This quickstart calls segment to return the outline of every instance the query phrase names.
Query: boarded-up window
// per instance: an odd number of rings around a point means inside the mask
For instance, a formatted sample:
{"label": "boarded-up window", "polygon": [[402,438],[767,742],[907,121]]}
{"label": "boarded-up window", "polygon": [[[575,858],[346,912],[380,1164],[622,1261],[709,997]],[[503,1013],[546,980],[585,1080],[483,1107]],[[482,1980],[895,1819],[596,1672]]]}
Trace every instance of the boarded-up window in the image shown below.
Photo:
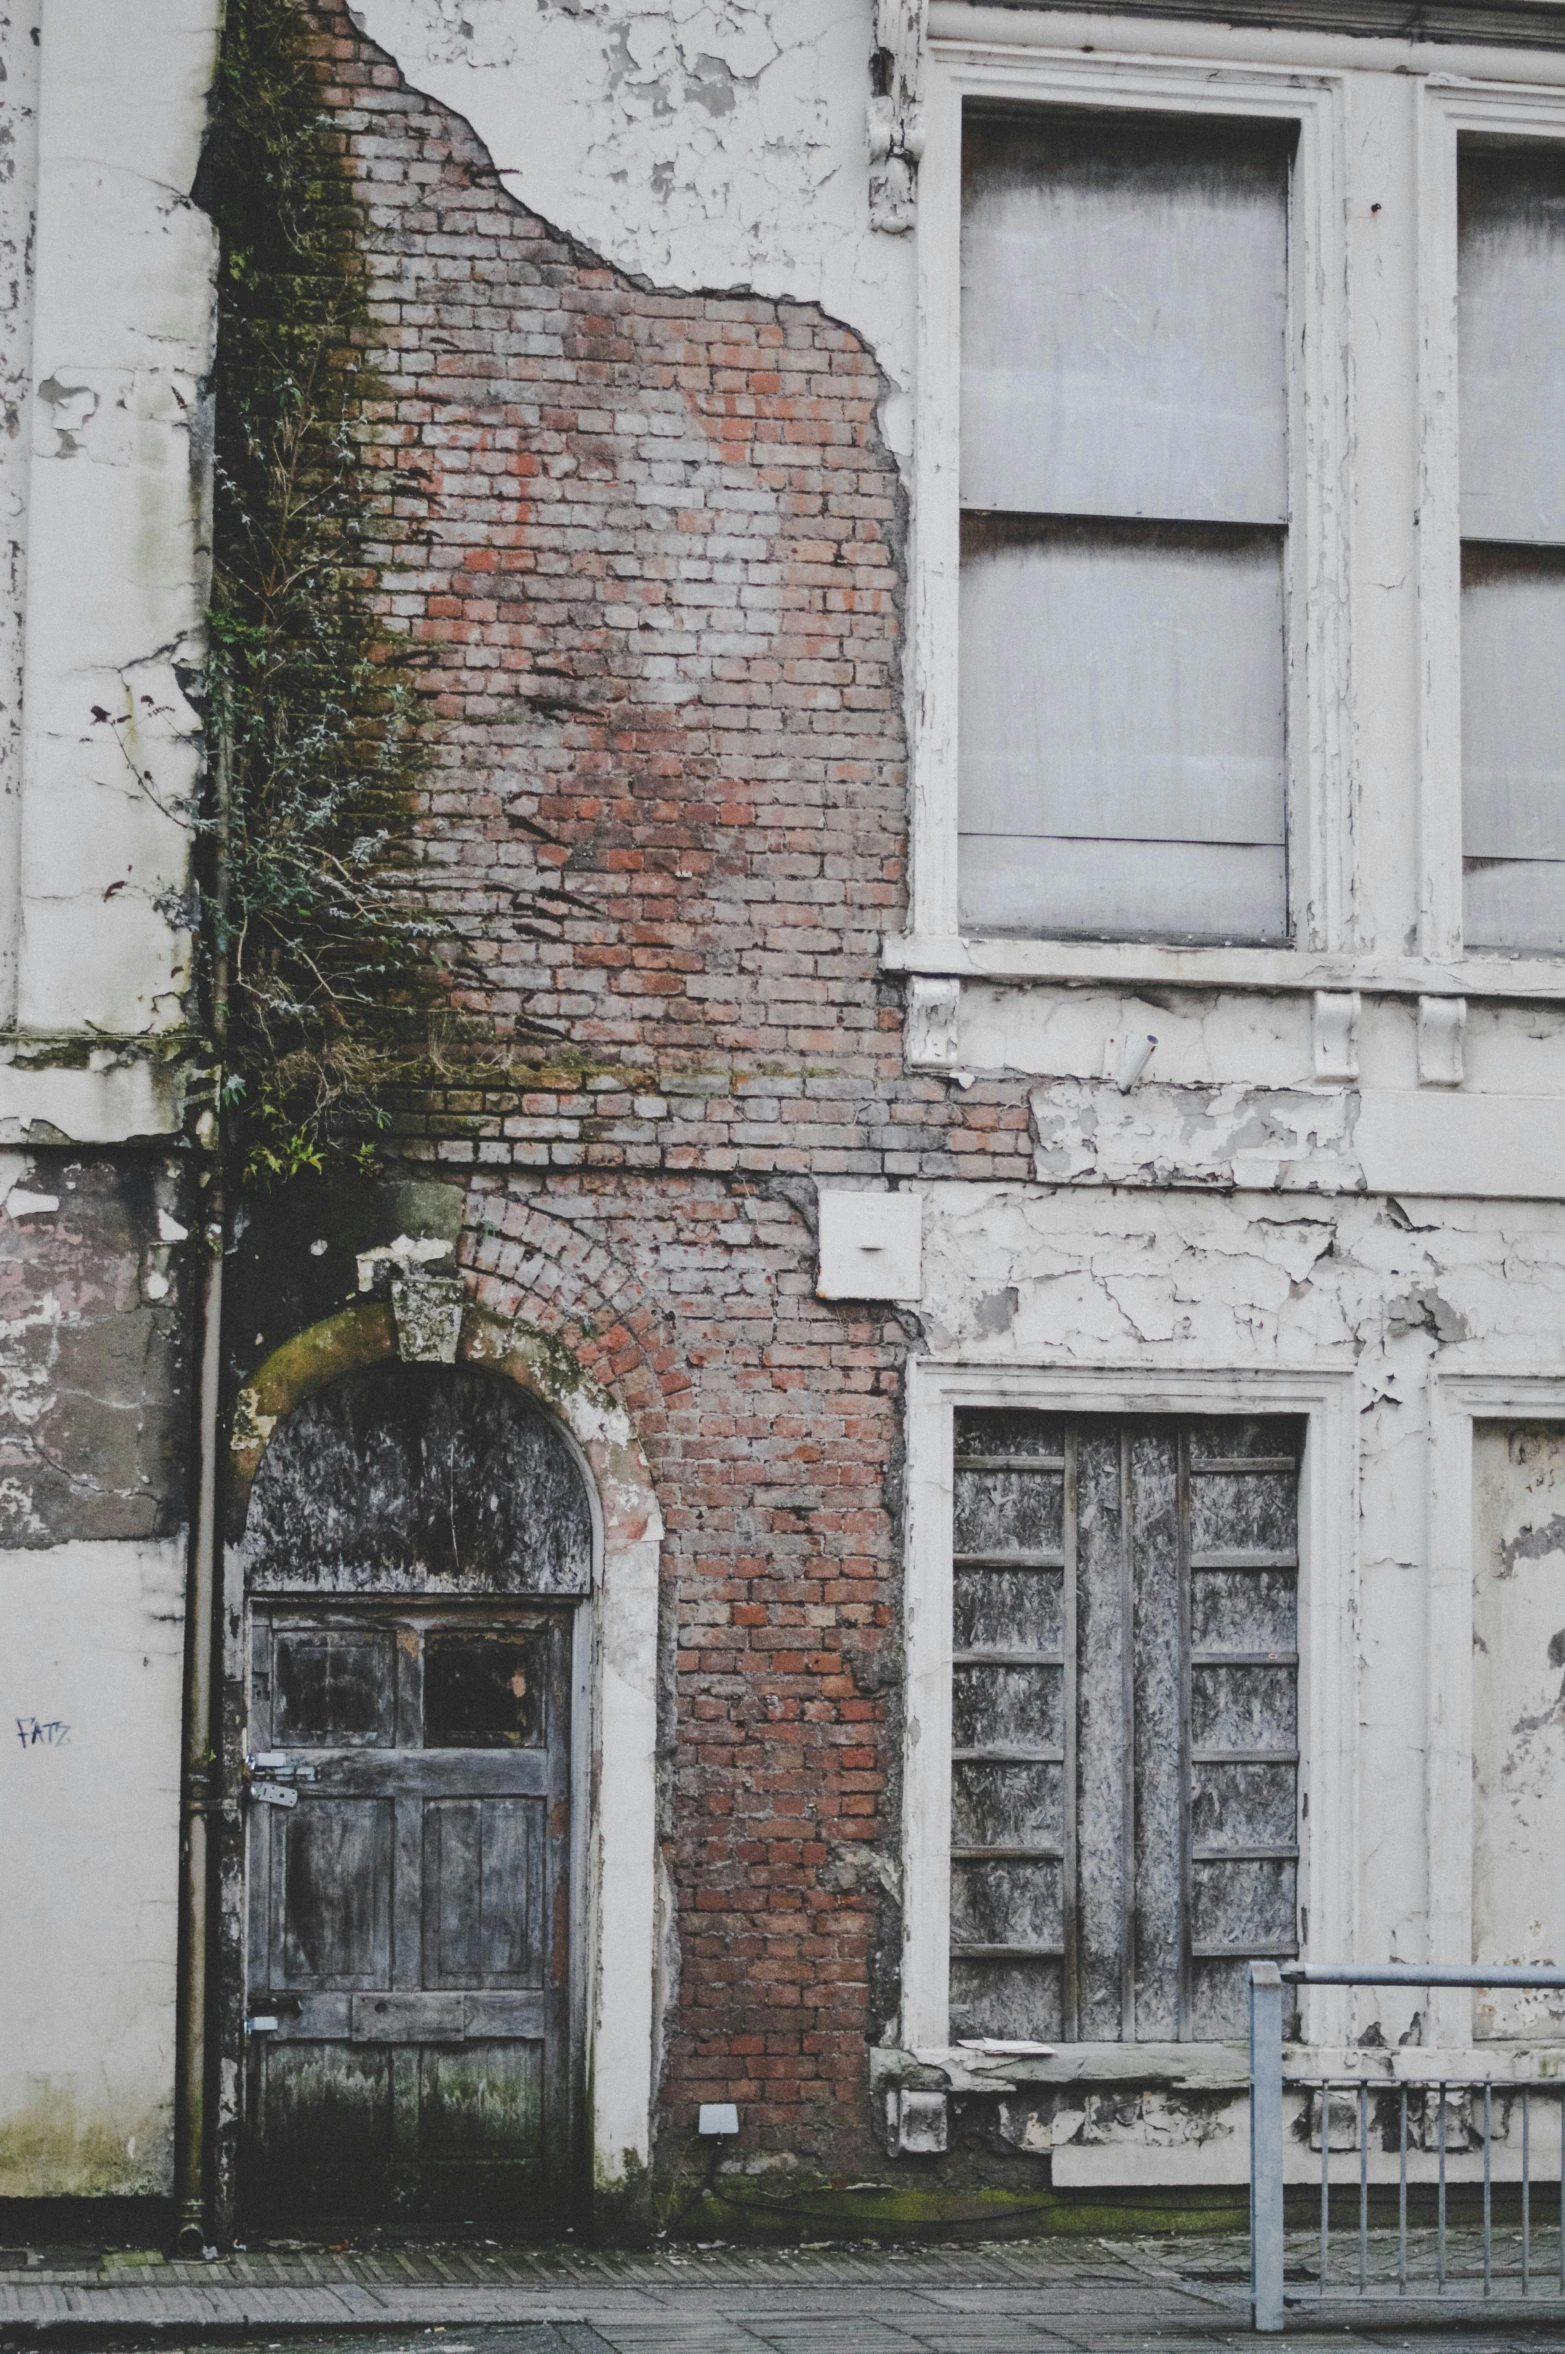
{"label": "boarded-up window", "polygon": [[1067,1419],[1015,1411],[966,1411],[957,1418],[954,1533],[951,1920],[951,2034],[1075,2041],[1220,2039],[1244,2032],[1246,1961],[1297,1952],[1297,1473],[1301,1427],[1293,1421]]}
{"label": "boarded-up window", "polygon": [[[1478,1424],[1474,1433],[1474,1552],[1473,1741],[1474,1755],[1473,1960],[1480,1964],[1557,1963],[1565,1953],[1565,1570],[1565,1426]],[[1565,2038],[1565,1996],[1488,1989],[1474,2006],[1478,2035]]]}
{"label": "boarded-up window", "polygon": [[983,932],[1277,942],[1287,936],[1285,566],[1288,519],[1288,192],[1292,133],[1270,127],[1097,115],[1074,118],[971,111],[964,127],[961,358],[960,876],[963,927]]}
{"label": "boarded-up window", "polygon": [[1459,393],[1462,538],[1462,664],[1465,929],[1468,945],[1514,950],[1565,950],[1565,155],[1556,147],[1487,148],[1463,142],[1459,181]]}

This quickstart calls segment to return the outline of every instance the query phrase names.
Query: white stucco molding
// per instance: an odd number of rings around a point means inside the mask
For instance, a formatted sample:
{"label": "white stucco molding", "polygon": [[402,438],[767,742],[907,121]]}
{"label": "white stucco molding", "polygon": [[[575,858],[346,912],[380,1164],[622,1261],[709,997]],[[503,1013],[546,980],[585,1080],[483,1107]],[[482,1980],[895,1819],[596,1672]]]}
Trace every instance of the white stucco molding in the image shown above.
{"label": "white stucco molding", "polygon": [[22,792],[0,868],[0,930],[13,944],[13,985],[0,1027],[118,1033],[174,1029],[181,1022],[189,937],[164,911],[189,870],[188,806],[201,772],[200,722],[182,682],[200,663],[208,560],[202,386],[211,364],[216,246],[214,226],[191,200],[216,57],[220,0],[51,0],[42,12],[27,507]]}
{"label": "white stucco molding", "polygon": [[[1139,19],[1133,35],[1163,42],[1197,28],[1238,29],[1245,39],[1275,35],[1295,49],[1329,40],[1372,40],[1428,60],[1433,44],[1439,57],[1454,42],[1512,47],[1560,47],[1565,41],[1565,0],[1424,0],[1414,8],[1404,0],[1120,0],[1109,17],[1099,0],[1009,0],[1014,9],[1025,9],[1041,27],[1035,38],[1090,38],[1084,19],[1097,26],[1120,18],[1120,36],[1133,28],[1122,19]],[[969,0],[934,0],[934,17],[943,31],[980,12]]]}
{"label": "white stucco molding", "polygon": [[[1295,1414],[1308,1422],[1300,1494],[1300,1899],[1307,1922],[1306,1955],[1353,1957],[1356,1952],[1358,1821],[1357,1622],[1358,1530],[1355,1376],[1312,1368],[1083,1369],[1056,1365],[958,1366],[923,1360],[908,1367],[908,1507],[905,1592],[907,1684],[904,1780],[903,2048],[935,2062],[948,2047],[953,1450],[955,1410],[967,1405],[1100,1414]],[[1342,2043],[1346,2005],[1341,1991],[1320,1989],[1308,1995],[1303,2025],[1311,2043]]]}
{"label": "white stucco molding", "polygon": [[869,208],[871,227],[893,234],[904,234],[913,228],[918,168],[925,146],[921,95],[924,49],[925,0],[876,0],[876,50],[874,64],[880,82],[870,98],[868,117],[870,165]]}

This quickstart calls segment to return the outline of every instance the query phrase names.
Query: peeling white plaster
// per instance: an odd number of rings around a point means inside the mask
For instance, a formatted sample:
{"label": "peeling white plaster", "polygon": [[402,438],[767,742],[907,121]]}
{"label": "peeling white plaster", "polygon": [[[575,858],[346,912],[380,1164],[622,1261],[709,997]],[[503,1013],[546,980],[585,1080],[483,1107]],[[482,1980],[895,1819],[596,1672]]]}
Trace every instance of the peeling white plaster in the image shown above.
{"label": "peeling white plaster", "polygon": [[0,1144],[64,1142],[94,1144],[168,1134],[179,1129],[183,1105],[182,1077],[177,1067],[134,1054],[93,1056],[85,1067],[62,1068],[7,1059],[6,1049],[0,1045]]}
{"label": "peeling white plaster", "polygon": [[12,1218],[52,1215],[58,1211],[60,1204],[58,1195],[29,1192],[14,1187],[4,1196],[4,1206]]}
{"label": "peeling white plaster", "polygon": [[866,337],[899,397],[888,404],[886,428],[894,447],[906,455],[913,324],[913,241],[869,228],[869,66],[876,39],[873,0],[358,0],[354,20],[392,54],[408,81],[469,121],[516,197],[625,271],[664,287],[749,292],[815,302]]}
{"label": "peeling white plaster", "polygon": [[1117,1085],[1061,1082],[1032,1095],[1036,1175],[1044,1183],[1230,1186],[1332,1192],[1363,1186],[1362,1169],[1352,1143],[1359,1097],[1348,1091],[1273,1091],[1229,1085],[1215,1089],[1179,1088],[1144,1082],[1127,1092]]}
{"label": "peeling white plaster", "polygon": [[453,1246],[450,1241],[432,1237],[414,1237],[400,1233],[390,1245],[376,1247],[357,1256],[356,1261],[358,1291],[363,1294],[372,1292],[389,1271],[404,1271],[432,1264],[451,1255]]}

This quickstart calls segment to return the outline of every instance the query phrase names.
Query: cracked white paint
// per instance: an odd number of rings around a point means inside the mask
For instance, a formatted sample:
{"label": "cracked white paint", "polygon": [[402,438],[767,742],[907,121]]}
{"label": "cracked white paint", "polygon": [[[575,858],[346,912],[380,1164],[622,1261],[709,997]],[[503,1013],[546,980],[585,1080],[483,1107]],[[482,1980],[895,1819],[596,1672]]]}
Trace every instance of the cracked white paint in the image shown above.
{"label": "cracked white paint", "polygon": [[1363,1188],[1363,1171],[1352,1141],[1360,1101],[1355,1093],[1262,1090],[1253,1087],[1179,1088],[1143,1083],[1129,1093],[1114,1085],[1060,1082],[1031,1097],[1037,1177],[1044,1183],[1184,1185],[1333,1192]]}
{"label": "cracked white paint", "polygon": [[662,287],[744,291],[817,303],[867,339],[894,388],[884,422],[893,445],[906,454],[913,320],[913,241],[872,232],[869,217],[869,67],[877,36],[873,0],[356,0],[354,20],[391,53],[409,83],[457,111],[479,134],[512,194],[621,269]]}

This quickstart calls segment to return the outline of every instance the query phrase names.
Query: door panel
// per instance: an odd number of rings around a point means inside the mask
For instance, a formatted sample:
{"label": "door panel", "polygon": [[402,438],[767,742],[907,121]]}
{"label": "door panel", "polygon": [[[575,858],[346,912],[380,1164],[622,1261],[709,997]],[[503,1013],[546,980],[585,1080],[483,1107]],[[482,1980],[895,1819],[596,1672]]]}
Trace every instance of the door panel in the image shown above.
{"label": "door panel", "polygon": [[274,1916],[274,1982],[288,1988],[341,1988],[386,1986],[391,1977],[391,1917],[394,1810],[390,1800],[320,1798],[289,1813],[272,1809]]}
{"label": "door panel", "polygon": [[546,1826],[541,1798],[442,1800],[424,1810],[426,1983],[443,1986],[540,1986],[543,1982],[546,1935]]}
{"label": "door panel", "polygon": [[257,1758],[250,1811],[249,2180],[259,2220],[486,2221],[520,2234],[552,2228],[568,2187],[570,2142],[569,1615],[540,1609],[291,1608],[281,1602],[255,1615],[250,1743]]}
{"label": "door panel", "polygon": [[259,2121],[272,2164],[297,2182],[303,2204],[326,2181],[348,2166],[383,2176],[391,2151],[391,2065],[389,2052],[340,2042],[300,2041],[270,2052],[260,2085],[263,2113]]}
{"label": "door panel", "polygon": [[420,2154],[424,2159],[462,2161],[525,2160],[538,2144],[543,2126],[544,2092],[541,2043],[516,2040],[494,2040],[423,2048],[420,2057]]}

